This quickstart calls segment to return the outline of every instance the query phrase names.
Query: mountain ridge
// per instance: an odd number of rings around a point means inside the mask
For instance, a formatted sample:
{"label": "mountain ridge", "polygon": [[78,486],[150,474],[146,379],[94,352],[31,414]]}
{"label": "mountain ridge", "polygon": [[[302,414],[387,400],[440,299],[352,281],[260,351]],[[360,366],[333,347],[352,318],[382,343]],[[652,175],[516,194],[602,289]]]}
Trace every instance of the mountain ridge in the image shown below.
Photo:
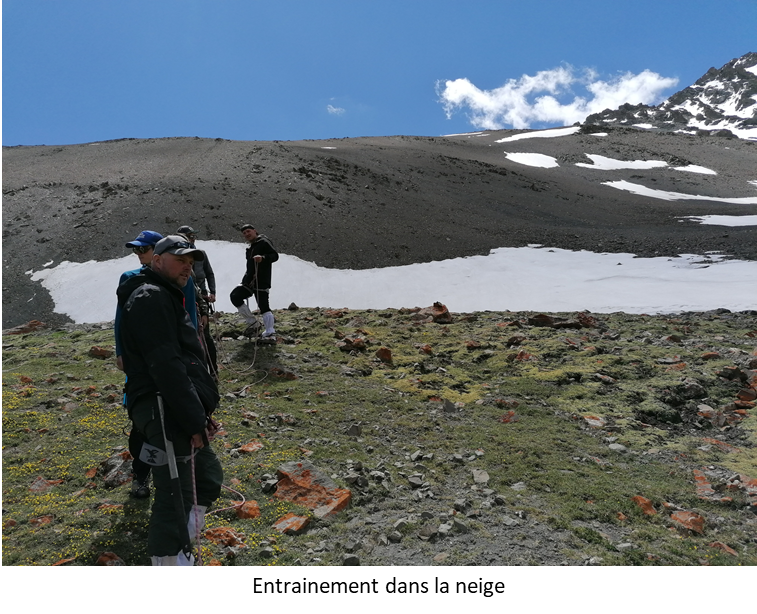
{"label": "mountain ridge", "polygon": [[750,52],[727,63],[719,69],[712,67],[693,84],[674,94],[657,106],[625,104],[614,110],[609,109],[587,116],[584,125],[596,124],[643,125],[663,130],[673,130],[691,134],[707,131],[723,131],[757,140],[757,53]]}

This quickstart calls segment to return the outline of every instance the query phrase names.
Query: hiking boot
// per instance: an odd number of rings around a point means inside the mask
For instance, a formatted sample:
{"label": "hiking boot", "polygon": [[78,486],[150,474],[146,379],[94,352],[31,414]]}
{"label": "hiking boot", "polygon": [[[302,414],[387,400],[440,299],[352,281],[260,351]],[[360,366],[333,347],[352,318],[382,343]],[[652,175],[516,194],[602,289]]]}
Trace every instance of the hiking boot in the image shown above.
{"label": "hiking boot", "polygon": [[141,499],[142,498],[148,498],[150,495],[149,480],[149,476],[143,480],[145,481],[140,481],[135,477],[132,482],[131,489],[130,493],[132,497]]}

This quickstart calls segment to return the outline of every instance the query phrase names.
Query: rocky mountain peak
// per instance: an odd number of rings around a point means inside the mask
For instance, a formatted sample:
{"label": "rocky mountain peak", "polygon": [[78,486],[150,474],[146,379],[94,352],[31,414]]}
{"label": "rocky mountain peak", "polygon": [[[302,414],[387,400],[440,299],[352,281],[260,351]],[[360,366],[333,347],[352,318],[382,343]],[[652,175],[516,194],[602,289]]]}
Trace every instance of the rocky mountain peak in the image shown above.
{"label": "rocky mountain peak", "polygon": [[719,69],[712,67],[693,84],[676,93],[658,106],[624,104],[616,110],[606,110],[586,117],[585,124],[606,125],[628,125],[643,128],[682,132],[692,134],[713,133],[725,136],[737,136],[742,138],[757,139],[757,53],[751,52],[729,62]]}

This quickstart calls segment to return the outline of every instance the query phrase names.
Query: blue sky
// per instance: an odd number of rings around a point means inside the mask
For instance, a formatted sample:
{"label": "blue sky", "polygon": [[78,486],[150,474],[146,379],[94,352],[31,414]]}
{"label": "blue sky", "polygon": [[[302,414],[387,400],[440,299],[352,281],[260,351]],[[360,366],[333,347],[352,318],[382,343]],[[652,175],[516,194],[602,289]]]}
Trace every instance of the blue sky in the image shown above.
{"label": "blue sky", "polygon": [[[757,48],[757,0],[610,2],[606,0],[441,0],[363,1],[357,0],[64,0],[3,0],[2,5],[3,33],[3,145],[69,144],[130,137],[194,136],[240,140],[286,140],[403,134],[430,136],[498,127],[542,127],[565,124],[604,101],[597,89],[613,101],[626,93],[644,97],[643,101],[653,105],[699,78],[708,70]],[[535,113],[537,98],[547,96],[552,113]],[[538,80],[542,89],[530,87]]]}

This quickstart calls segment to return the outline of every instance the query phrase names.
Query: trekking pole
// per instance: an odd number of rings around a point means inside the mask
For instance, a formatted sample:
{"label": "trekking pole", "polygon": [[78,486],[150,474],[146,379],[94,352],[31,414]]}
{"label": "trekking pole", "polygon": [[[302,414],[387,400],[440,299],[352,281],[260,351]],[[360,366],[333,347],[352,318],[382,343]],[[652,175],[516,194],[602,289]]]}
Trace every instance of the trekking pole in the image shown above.
{"label": "trekking pole", "polygon": [[173,443],[168,436],[165,425],[165,412],[161,394],[157,393],[157,401],[161,424],[163,431],[166,451],[168,462],[171,486],[172,496],[179,525],[179,539],[181,543],[181,550],[189,561],[192,551],[191,542],[185,514],[181,485]]}

